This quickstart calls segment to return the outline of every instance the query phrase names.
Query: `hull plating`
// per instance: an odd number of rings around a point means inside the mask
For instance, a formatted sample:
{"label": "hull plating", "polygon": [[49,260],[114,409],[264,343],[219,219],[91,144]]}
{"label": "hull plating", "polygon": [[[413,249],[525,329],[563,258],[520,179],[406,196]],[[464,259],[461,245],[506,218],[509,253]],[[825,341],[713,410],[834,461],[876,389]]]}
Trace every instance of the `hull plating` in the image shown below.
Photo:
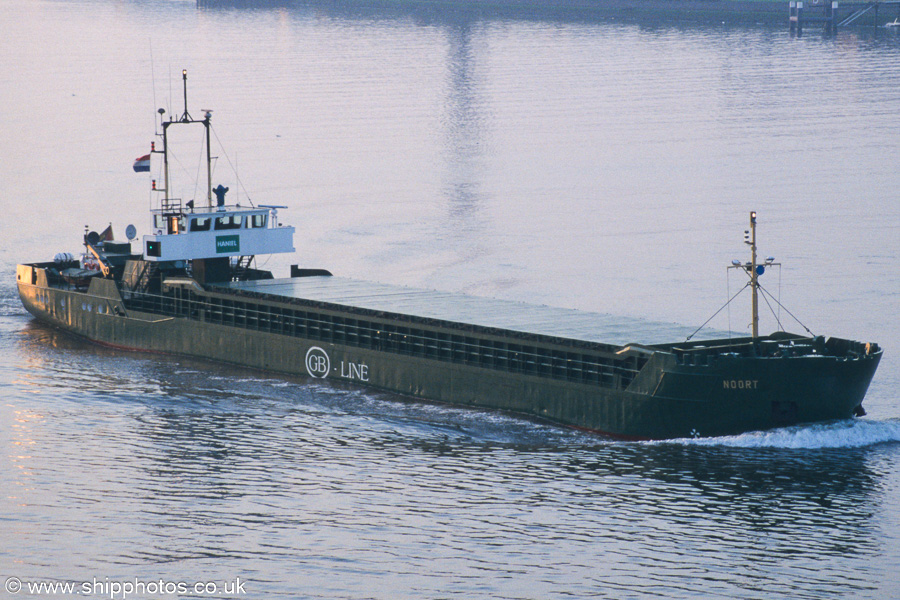
{"label": "hull plating", "polygon": [[179,354],[319,379],[348,382],[429,400],[473,407],[504,410],[565,425],[628,438],[658,439],[679,437],[726,435],[799,423],[850,418],[861,403],[880,359],[881,350],[852,358],[828,356],[749,358],[725,355],[701,364],[683,364],[673,352],[655,351],[632,379],[616,387],[540,376],[414,356],[262,330],[205,322],[202,316],[180,318],[127,309],[112,281],[96,280],[88,293],[28,283],[19,278],[19,294],[26,308],[40,320],[96,342],[114,347]]}

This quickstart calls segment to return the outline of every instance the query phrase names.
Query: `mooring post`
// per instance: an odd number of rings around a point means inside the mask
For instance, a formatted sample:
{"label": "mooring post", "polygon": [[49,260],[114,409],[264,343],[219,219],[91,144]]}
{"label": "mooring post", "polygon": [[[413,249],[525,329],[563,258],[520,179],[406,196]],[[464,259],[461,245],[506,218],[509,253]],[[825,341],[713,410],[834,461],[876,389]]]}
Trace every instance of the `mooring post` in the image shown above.
{"label": "mooring post", "polygon": [[790,30],[794,32],[795,28],[799,34],[802,27],[802,18],[803,0],[791,0],[789,4],[789,20]]}

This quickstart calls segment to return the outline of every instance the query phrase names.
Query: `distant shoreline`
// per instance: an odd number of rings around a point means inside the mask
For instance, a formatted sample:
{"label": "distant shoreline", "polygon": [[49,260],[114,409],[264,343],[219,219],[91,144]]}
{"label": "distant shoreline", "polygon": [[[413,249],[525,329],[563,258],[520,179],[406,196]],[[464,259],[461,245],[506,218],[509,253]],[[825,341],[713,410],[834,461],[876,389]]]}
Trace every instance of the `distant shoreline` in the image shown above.
{"label": "distant shoreline", "polygon": [[[439,11],[453,13],[503,17],[554,17],[564,19],[575,19],[589,15],[651,15],[655,17],[677,17],[681,20],[704,20],[727,17],[730,21],[776,23],[782,21],[788,25],[789,0],[349,0],[197,0],[197,6],[204,8],[328,8],[345,13],[365,13],[379,10],[405,12],[425,15]],[[810,6],[816,1],[810,0]]]}
{"label": "distant shoreline", "polygon": [[501,9],[517,9],[535,11],[539,13],[576,11],[588,13],[623,12],[673,13],[700,16],[719,14],[739,15],[751,18],[755,16],[782,17],[787,21],[789,5],[788,0],[363,0],[362,4],[384,6],[410,4],[431,5],[447,7],[454,5],[482,10],[494,7]]}

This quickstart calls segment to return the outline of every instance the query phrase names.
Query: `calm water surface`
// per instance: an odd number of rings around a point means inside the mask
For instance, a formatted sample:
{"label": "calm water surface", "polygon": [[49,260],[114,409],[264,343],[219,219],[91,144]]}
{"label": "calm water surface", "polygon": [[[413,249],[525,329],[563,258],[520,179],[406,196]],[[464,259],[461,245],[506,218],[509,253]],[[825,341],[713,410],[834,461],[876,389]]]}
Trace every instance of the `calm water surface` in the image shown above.
{"label": "calm water surface", "polygon": [[[797,39],[784,27],[690,24],[566,14],[555,20],[406,7],[385,11],[321,5],[216,9],[178,1],[0,0],[1,194],[4,211],[0,260],[0,583],[16,576],[27,585],[15,597],[33,597],[28,582],[100,582],[86,597],[119,597],[108,587],[114,582],[215,582],[220,591],[202,597],[297,598],[895,598],[900,596],[900,324],[900,218],[897,132],[900,127],[900,37],[886,30],[847,29],[830,38],[808,31]],[[85,227],[148,230],[149,180],[129,169],[152,141],[156,107],[181,114],[180,69],[189,69],[189,111],[211,108],[219,149],[214,182],[228,185],[238,200],[287,205],[282,218],[297,227],[297,256],[271,257],[266,266],[284,275],[289,264],[327,268],[339,275],[700,325],[743,283],[723,268],[746,254],[742,239],[749,210],[759,210],[761,250],[785,264],[762,282],[813,332],[878,341],[887,351],[866,399],[867,418],[729,438],[625,444],[506,416],[405,401],[395,396],[252,372],[174,357],[115,352],[63,335],[32,321],[15,297],[14,264],[77,250]],[[199,138],[178,140],[176,195],[197,199]],[[711,326],[746,333],[747,303],[739,301]],[[772,313],[764,314],[763,330],[778,328]],[[244,594],[223,591],[239,577]],[[786,329],[804,330],[781,310]],[[129,597],[194,597],[135,593]]]}

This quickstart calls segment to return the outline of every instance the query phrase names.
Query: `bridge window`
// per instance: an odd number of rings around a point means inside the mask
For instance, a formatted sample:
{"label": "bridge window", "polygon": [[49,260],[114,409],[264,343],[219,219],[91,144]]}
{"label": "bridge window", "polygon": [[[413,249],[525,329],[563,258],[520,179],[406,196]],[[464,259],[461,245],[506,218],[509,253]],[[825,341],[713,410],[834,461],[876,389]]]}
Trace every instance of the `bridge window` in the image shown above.
{"label": "bridge window", "polygon": [[236,215],[232,216],[226,216],[215,218],[215,230],[222,230],[237,229],[241,227],[243,219],[242,215]]}
{"label": "bridge window", "polygon": [[207,217],[203,218],[197,218],[191,219],[191,223],[190,228],[191,231],[209,231],[211,226],[211,219]]}
{"label": "bridge window", "polygon": [[247,228],[265,228],[267,223],[267,214],[254,214],[248,216],[247,223]]}

